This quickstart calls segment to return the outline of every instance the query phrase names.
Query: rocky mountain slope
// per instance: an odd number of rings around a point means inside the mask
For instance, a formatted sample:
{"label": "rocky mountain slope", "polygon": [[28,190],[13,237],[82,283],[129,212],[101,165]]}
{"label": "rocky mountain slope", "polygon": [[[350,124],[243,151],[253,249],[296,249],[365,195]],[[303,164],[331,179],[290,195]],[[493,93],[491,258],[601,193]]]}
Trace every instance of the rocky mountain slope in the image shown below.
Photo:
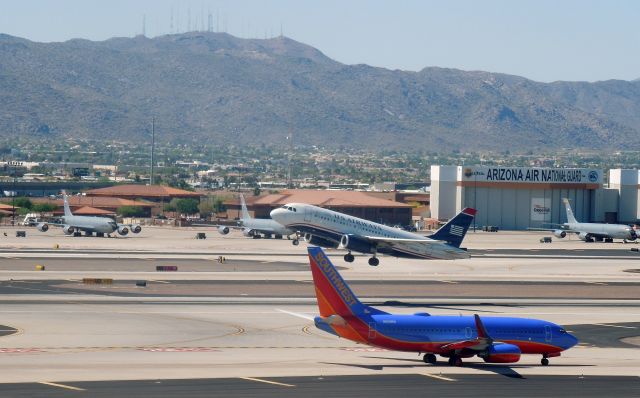
{"label": "rocky mountain slope", "polygon": [[515,76],[429,67],[417,72],[390,70],[362,65],[345,65],[330,59],[314,48],[283,37],[264,40],[239,39],[224,33],[191,32],[154,38],[116,38],[100,42],[73,40],[61,43],[39,43],[0,34],[0,135],[9,136],[83,137],[100,139],[147,140],[151,116],[156,117],[158,139],[167,141],[282,145],[289,131],[294,131],[297,143],[344,147],[444,150],[456,149],[537,150],[566,147],[618,149],[640,149],[640,81],[569,82],[541,83]]}

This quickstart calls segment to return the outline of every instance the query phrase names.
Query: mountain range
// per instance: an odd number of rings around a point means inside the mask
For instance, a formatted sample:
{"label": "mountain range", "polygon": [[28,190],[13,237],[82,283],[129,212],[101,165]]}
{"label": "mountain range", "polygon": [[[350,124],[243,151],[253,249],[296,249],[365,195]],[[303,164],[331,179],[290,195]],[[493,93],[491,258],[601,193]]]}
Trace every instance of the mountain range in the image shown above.
{"label": "mountain range", "polygon": [[0,134],[7,137],[81,138],[128,141],[149,140],[150,118],[155,117],[157,139],[172,142],[265,145],[283,146],[292,131],[297,144],[345,148],[448,151],[452,150],[537,151],[565,148],[605,149],[640,149],[640,80],[622,81],[540,83],[513,75],[430,67],[415,72],[339,63],[312,47],[285,37],[266,39],[242,39],[223,33],[193,32],[155,37],[115,38],[100,42],[77,39],[54,43],[38,43],[0,33]]}

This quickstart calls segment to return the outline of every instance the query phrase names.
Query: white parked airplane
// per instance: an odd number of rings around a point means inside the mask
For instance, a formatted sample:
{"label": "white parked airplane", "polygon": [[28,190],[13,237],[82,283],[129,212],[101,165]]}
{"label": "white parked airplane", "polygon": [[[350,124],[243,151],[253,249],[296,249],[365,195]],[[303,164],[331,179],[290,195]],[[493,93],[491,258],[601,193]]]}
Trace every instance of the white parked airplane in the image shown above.
{"label": "white parked airplane", "polygon": [[141,227],[136,224],[131,225],[127,224],[119,224],[113,219],[108,217],[86,216],[77,216],[72,214],[68,202],[66,194],[63,194],[64,206],[64,215],[61,219],[61,223],[54,223],[42,222],[37,224],[36,227],[39,231],[44,232],[48,230],[50,225],[61,227],[66,235],[70,235],[79,236],[84,231],[87,236],[91,236],[94,232],[99,236],[104,236],[104,234],[110,234],[117,231],[119,235],[126,236],[130,230],[136,234],[141,232]]}
{"label": "white parked airplane", "polygon": [[[262,219],[254,218],[249,215],[245,201],[244,196],[240,193],[241,207],[241,212],[242,216],[238,222],[239,226],[226,226],[222,225],[218,226],[218,232],[224,235],[228,234],[231,228],[241,229],[244,235],[248,237],[258,238],[262,236],[269,238],[273,236],[278,239],[280,239],[284,236],[290,237],[288,236],[295,234],[295,230],[290,229],[271,219]],[[298,239],[294,239],[292,244],[296,245],[299,243]]]}
{"label": "white parked airplane", "polygon": [[559,238],[564,238],[569,233],[573,233],[578,235],[579,239],[586,242],[592,242],[596,240],[600,241],[604,240],[610,242],[614,239],[622,239],[625,241],[633,241],[638,238],[637,231],[628,225],[620,224],[592,223],[588,223],[578,222],[574,215],[569,202],[568,198],[563,198],[568,222],[563,224],[558,224],[559,228],[552,230],[554,235]]}
{"label": "white parked airplane", "polygon": [[330,248],[341,248],[349,251],[344,257],[345,262],[355,261],[351,251],[373,254],[368,263],[373,266],[379,265],[379,261],[376,255],[382,253],[397,257],[429,259],[461,259],[470,257],[467,251],[459,247],[476,213],[476,209],[466,208],[433,234],[427,237],[330,210],[306,204],[292,203],[271,211],[271,218],[289,228],[304,234],[305,241],[314,245]]}

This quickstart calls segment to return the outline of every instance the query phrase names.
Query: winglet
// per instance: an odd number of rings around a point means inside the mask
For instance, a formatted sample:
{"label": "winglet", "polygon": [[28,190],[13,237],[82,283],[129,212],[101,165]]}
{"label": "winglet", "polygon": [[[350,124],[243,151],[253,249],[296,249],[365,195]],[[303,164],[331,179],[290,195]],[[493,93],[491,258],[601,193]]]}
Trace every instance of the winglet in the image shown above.
{"label": "winglet", "polygon": [[251,219],[251,216],[249,214],[243,194],[241,192],[240,196],[241,206],[242,220],[247,220]]}
{"label": "winglet", "polygon": [[477,314],[474,314],[475,323],[477,331],[478,337],[479,338],[490,339],[490,337],[487,332],[480,318]]}

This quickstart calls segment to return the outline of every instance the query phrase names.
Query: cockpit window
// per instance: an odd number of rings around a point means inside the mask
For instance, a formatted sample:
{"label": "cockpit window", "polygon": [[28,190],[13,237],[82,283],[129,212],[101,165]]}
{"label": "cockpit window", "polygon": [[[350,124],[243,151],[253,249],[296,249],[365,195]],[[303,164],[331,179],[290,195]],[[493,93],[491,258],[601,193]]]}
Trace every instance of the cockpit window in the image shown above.
{"label": "cockpit window", "polygon": [[561,333],[567,333],[565,329],[561,328],[560,328],[558,332]]}
{"label": "cockpit window", "polygon": [[281,208],[285,209],[289,211],[297,212],[297,211],[294,207],[283,205]]}

